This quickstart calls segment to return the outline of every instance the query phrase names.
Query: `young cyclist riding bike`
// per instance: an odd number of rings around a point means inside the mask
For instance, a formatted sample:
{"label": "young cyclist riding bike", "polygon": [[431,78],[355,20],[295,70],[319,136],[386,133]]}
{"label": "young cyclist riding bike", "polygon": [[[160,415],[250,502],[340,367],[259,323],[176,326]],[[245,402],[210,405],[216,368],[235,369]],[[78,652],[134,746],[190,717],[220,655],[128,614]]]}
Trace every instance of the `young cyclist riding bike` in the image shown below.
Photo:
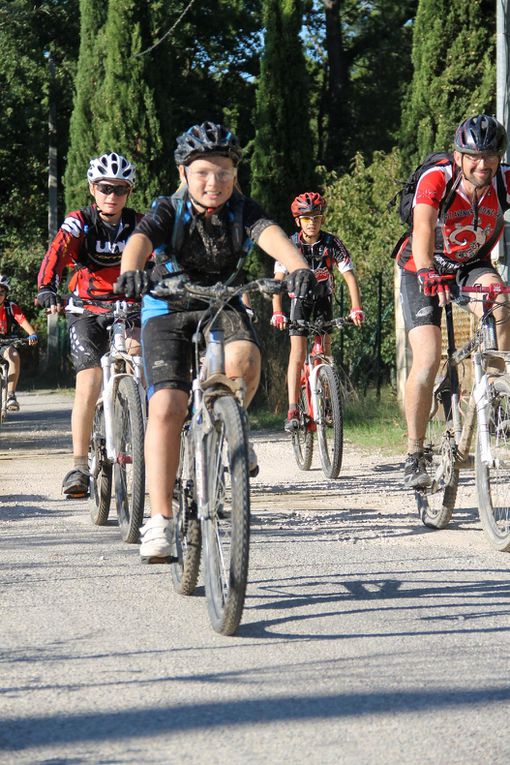
{"label": "young cyclist riding bike", "polygon": [[[292,273],[289,278],[290,290],[304,296],[314,287],[315,280],[304,259],[282,231],[253,200],[242,195],[236,188],[237,166],[243,154],[236,136],[224,126],[210,122],[194,126],[178,137],[175,159],[183,186],[173,197],[161,197],[139,225],[123,253],[119,289],[132,297],[150,289],[148,276],[142,269],[153,248],[159,254],[151,278],[153,282],[175,273],[199,284],[232,283],[241,268],[249,240],[253,240],[272,257],[278,257]],[[142,318],[142,345],[149,401],[149,411],[145,448],[151,518],[142,529],[141,560],[166,559],[172,554],[172,498],[179,459],[180,433],[188,411],[192,338],[204,311],[204,304],[197,300],[176,305],[146,294],[143,301]],[[246,387],[245,406],[249,404],[258,386],[260,371],[259,343],[247,313],[240,299],[222,311],[218,319],[225,332],[225,360],[227,377],[244,379]],[[252,450],[249,456],[250,470],[256,467],[256,458]]]}
{"label": "young cyclist riding bike", "polygon": [[[72,416],[73,468],[64,477],[62,488],[64,494],[71,498],[87,496],[89,489],[88,449],[97,399],[101,390],[102,374],[100,359],[108,347],[109,337],[104,318],[122,296],[113,293],[113,285],[119,276],[121,256],[126,243],[143,215],[126,206],[135,181],[135,168],[125,157],[113,152],[91,159],[87,174],[90,192],[96,202],[90,206],[68,213],[41,264],[38,279],[38,303],[52,313],[57,313],[60,308],[57,292],[64,270],[69,267],[72,271],[68,287],[75,304],[85,309],[83,313],[68,313],[67,318],[70,336],[71,356],[76,375],[76,385]],[[133,342],[130,352],[136,353],[140,343]],[[139,335],[139,329],[131,332]]]}
{"label": "young cyclist riding bike", "polygon": [[[9,290],[9,280],[7,276],[0,274],[0,339],[15,334],[18,324],[29,336],[29,345],[35,345],[38,341],[38,336],[34,329],[23,313],[19,306],[7,297]],[[16,389],[19,378],[21,365],[18,351],[10,345],[2,350],[3,357],[9,362],[7,393],[7,411],[19,411],[19,404],[16,397]]]}
{"label": "young cyclist riding bike", "polygon": [[[401,298],[404,319],[413,355],[412,367],[406,384],[405,409],[408,431],[408,451],[404,471],[404,485],[414,489],[426,489],[430,484],[424,452],[424,440],[431,404],[434,383],[441,357],[441,308],[451,300],[450,289],[456,279],[462,285],[502,283],[502,279],[491,263],[490,253],[499,238],[502,213],[497,187],[502,184],[507,197],[510,189],[510,169],[499,167],[507,146],[507,136],[504,127],[493,117],[482,114],[467,119],[458,126],[454,138],[453,161],[434,166],[425,171],[418,181],[413,203],[413,231],[404,241],[397,255],[397,262],[402,269]],[[502,350],[510,350],[510,330],[508,307],[503,306],[494,312],[497,325],[498,347]],[[481,302],[474,302],[468,307],[479,318],[482,310]],[[450,203],[444,213],[442,204],[448,194]],[[507,298],[502,294],[496,302],[504,304]]]}
{"label": "young cyclist riding bike", "polygon": [[[287,419],[284,425],[286,431],[291,432],[299,426],[298,404],[300,389],[300,377],[306,353],[306,342],[307,330],[297,324],[298,319],[307,321],[319,317],[327,321],[331,320],[333,316],[334,269],[335,265],[345,281],[348,288],[352,307],[349,315],[354,324],[359,327],[364,321],[360,292],[349,252],[342,241],[335,236],[321,229],[327,204],[323,197],[317,192],[306,192],[296,197],[291,206],[291,211],[299,231],[292,235],[291,240],[301,252],[315,275],[318,285],[312,301],[293,300],[291,315],[293,320],[289,325],[290,351],[287,376],[289,405]],[[270,324],[280,330],[284,330],[290,322],[283,311],[281,295],[274,295],[273,300],[273,313]],[[275,268],[275,279],[284,279],[288,273],[285,265],[277,261]],[[331,354],[331,336],[325,335],[325,348],[327,355]]]}

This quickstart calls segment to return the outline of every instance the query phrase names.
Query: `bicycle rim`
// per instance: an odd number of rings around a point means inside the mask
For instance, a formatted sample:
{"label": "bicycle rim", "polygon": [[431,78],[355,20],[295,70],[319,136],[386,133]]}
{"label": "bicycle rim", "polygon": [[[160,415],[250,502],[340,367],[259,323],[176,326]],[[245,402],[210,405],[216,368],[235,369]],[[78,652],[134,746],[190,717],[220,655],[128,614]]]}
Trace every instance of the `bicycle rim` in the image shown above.
{"label": "bicycle rim", "polygon": [[109,516],[112,488],[112,465],[106,461],[106,455],[103,406],[100,402],[96,407],[94,416],[91,440],[89,444],[88,460],[90,477],[90,510],[92,522],[96,525],[106,525]]}
{"label": "bicycle rim", "polygon": [[202,540],[200,523],[198,519],[194,488],[195,484],[193,467],[194,463],[191,445],[188,435],[189,424],[185,423],[181,436],[180,461],[175,485],[173,507],[175,543],[177,561],[171,563],[172,577],[175,591],[182,595],[191,595],[196,588],[199,572]]}
{"label": "bicycle rim", "polygon": [[343,452],[343,414],[340,384],[334,369],[328,366],[322,366],[319,370],[317,380],[318,419],[317,430],[317,436],[320,458],[323,471],[327,478],[337,478],[341,468]]}
{"label": "bicycle rim", "polygon": [[218,632],[225,635],[232,635],[240,623],[244,603],[248,572],[250,511],[249,506],[249,483],[246,435],[239,406],[235,399],[225,396],[216,400],[213,408],[214,428],[207,438],[207,474],[209,497],[209,517],[203,521],[203,533],[206,591],[209,615],[212,626]]}
{"label": "bicycle rim", "polygon": [[439,529],[445,528],[451,519],[456,500],[459,478],[459,471],[455,466],[455,445],[451,420],[451,395],[446,391],[441,394],[443,398],[437,402],[436,411],[429,421],[424,446],[427,465],[427,471],[431,480],[431,487],[425,490],[415,491],[415,497],[420,517],[424,525],[430,528]]}
{"label": "bicycle rim", "polygon": [[309,430],[308,425],[309,421],[308,406],[305,387],[303,385],[300,390],[300,399],[298,403],[299,419],[299,428],[292,433],[292,444],[296,462],[299,468],[304,471],[309,470],[311,466],[313,454],[313,431]]}
{"label": "bicycle rim", "polygon": [[477,440],[476,461],[476,478],[480,518],[486,536],[494,548],[503,552],[510,552],[510,378],[496,379],[493,385],[494,394],[490,402],[489,425],[489,439],[493,465],[490,467],[482,463],[479,436]]}
{"label": "bicycle rim", "polygon": [[145,491],[144,438],[143,414],[139,391],[135,381],[131,376],[120,377],[114,401],[114,435],[115,447],[114,480],[117,515],[122,538],[126,543],[137,543],[139,539],[139,530],[143,522]]}

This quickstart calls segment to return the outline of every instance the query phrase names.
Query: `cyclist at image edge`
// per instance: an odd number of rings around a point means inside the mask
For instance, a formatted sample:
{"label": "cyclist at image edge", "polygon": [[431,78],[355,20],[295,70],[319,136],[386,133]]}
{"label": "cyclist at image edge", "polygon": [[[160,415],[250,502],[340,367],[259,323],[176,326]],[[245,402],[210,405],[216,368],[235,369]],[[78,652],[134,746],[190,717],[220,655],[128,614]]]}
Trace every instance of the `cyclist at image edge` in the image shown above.
{"label": "cyclist at image edge", "polygon": [[[89,190],[95,201],[88,207],[68,213],[42,261],[38,278],[38,303],[52,313],[60,311],[60,299],[56,295],[65,268],[72,270],[68,286],[74,304],[84,309],[83,313],[67,313],[72,363],[76,373],[76,384],[71,423],[73,450],[73,467],[64,478],[62,488],[64,494],[71,498],[87,496],[89,488],[88,449],[96,403],[100,392],[102,380],[101,357],[107,350],[109,337],[102,315],[112,310],[115,301],[124,297],[113,292],[113,285],[120,274],[120,260],[126,243],[143,215],[126,206],[135,181],[135,169],[131,162],[120,154],[109,152],[90,160],[87,176]],[[139,328],[130,330],[133,340],[130,352],[136,353],[139,348]]]}
{"label": "cyclist at image edge", "polygon": [[[9,287],[9,280],[7,276],[0,274],[0,339],[16,334],[16,323],[29,335],[28,339],[30,346],[38,343],[38,337],[34,329],[17,304],[7,298]],[[9,362],[8,381],[7,411],[19,411],[19,404],[16,397],[16,389],[20,373],[20,356],[15,347],[9,346],[2,348],[3,357]]]}
{"label": "cyclist at image edge", "polygon": [[[194,126],[178,137],[175,158],[183,188],[173,197],[162,197],[138,226],[123,254],[119,288],[132,296],[149,290],[148,277],[142,270],[151,251],[163,246],[166,251],[163,262],[156,265],[150,280],[157,280],[176,271],[196,283],[210,285],[233,278],[240,266],[233,228],[236,218],[241,217],[243,241],[253,240],[272,257],[281,259],[291,273],[288,288],[304,295],[314,288],[315,280],[304,259],[279,226],[269,219],[256,202],[236,190],[237,166],[243,154],[236,136],[224,126],[210,122]],[[179,457],[180,431],[187,415],[190,386],[191,338],[204,311],[204,303],[197,303],[179,308],[170,302],[145,295],[142,310],[142,347],[148,387],[149,411],[145,448],[151,517],[142,529],[141,558],[145,560],[170,557],[172,534],[172,498]],[[244,378],[246,386],[245,405],[249,404],[257,388],[260,374],[260,353],[258,340],[248,315],[240,299],[221,312],[219,320],[225,331],[225,361],[227,376]],[[178,194],[185,211],[181,246],[177,249],[172,240]],[[252,474],[257,466],[255,452],[249,447],[249,467]]]}
{"label": "cyclist at image edge", "polygon": [[[496,242],[489,243],[501,212],[498,199],[496,175],[507,146],[507,136],[504,127],[493,117],[482,114],[467,119],[458,126],[454,138],[453,164],[440,165],[427,170],[418,181],[413,204],[413,232],[403,243],[397,255],[397,262],[402,269],[401,298],[404,319],[413,355],[412,367],[406,384],[405,409],[408,431],[408,452],[404,469],[404,484],[411,488],[427,488],[431,480],[427,473],[423,445],[431,404],[434,383],[441,359],[441,308],[451,300],[450,287],[456,278],[461,285],[503,283],[491,261],[490,252]],[[495,311],[499,349],[510,349],[510,330],[508,309],[504,307]],[[453,177],[457,179],[453,199],[442,221],[437,216],[447,183]],[[468,309],[479,317],[483,311],[480,302],[471,302]],[[501,169],[508,196],[510,186],[510,170]],[[506,302],[503,295],[498,302]],[[489,246],[481,250],[486,242]]]}
{"label": "cyclist at image edge", "polygon": [[[364,321],[360,292],[349,252],[341,240],[321,228],[324,220],[324,215],[327,205],[323,197],[318,192],[307,192],[296,197],[291,206],[291,211],[299,231],[292,235],[291,240],[299,248],[315,275],[318,284],[313,302],[293,301],[292,316],[294,320],[309,320],[320,317],[328,321],[333,317],[334,265],[343,277],[348,288],[352,307],[349,316],[353,323],[359,327]],[[308,331],[291,322],[289,327],[290,351],[287,374],[288,394],[289,401],[287,419],[284,425],[286,431],[291,432],[299,426],[298,399],[299,401],[301,371],[305,360]],[[274,295],[271,325],[282,330],[290,323],[282,308],[282,299],[280,295]],[[275,279],[285,279],[288,269],[278,261],[275,265]],[[329,356],[331,352],[331,335],[325,335],[325,351]]]}

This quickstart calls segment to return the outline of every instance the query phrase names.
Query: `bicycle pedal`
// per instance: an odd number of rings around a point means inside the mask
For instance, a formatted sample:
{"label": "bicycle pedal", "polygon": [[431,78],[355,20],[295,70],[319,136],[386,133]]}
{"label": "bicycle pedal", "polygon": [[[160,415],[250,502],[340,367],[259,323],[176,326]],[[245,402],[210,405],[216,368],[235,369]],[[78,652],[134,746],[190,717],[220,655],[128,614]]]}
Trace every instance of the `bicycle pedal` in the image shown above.
{"label": "bicycle pedal", "polygon": [[156,556],[141,556],[141,563],[144,564],[166,565],[179,562],[177,557],[173,556],[166,556],[162,557]]}
{"label": "bicycle pedal", "polygon": [[67,500],[71,500],[86,499],[90,496],[89,492],[85,492],[81,493],[69,493],[64,495]]}

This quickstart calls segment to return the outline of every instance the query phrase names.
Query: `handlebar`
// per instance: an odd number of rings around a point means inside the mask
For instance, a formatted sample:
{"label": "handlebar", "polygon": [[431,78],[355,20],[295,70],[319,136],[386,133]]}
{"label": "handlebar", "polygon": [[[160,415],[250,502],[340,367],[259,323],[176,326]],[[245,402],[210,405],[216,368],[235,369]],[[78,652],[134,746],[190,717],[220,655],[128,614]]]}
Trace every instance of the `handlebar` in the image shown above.
{"label": "handlebar", "polygon": [[286,286],[283,281],[267,278],[262,278],[237,287],[228,286],[220,282],[213,285],[200,285],[185,281],[181,278],[176,276],[163,279],[150,292],[156,297],[182,297],[186,296],[213,301],[224,302],[243,293],[254,292],[259,292],[265,295],[279,294],[285,290]]}
{"label": "handlebar", "polygon": [[321,319],[317,320],[309,321],[302,319],[292,321],[289,323],[318,334],[328,334],[333,328],[343,329],[348,325],[353,323],[351,317],[346,317],[344,318],[340,317],[327,321]]}
{"label": "handlebar", "polygon": [[26,338],[20,338],[17,336],[7,336],[0,338],[0,347],[6,347],[10,346],[19,347],[29,345],[29,341],[28,337]]}
{"label": "handlebar", "polygon": [[[141,309],[140,305],[128,303],[124,299],[123,301],[117,300],[111,309],[98,315],[103,317],[124,318],[131,318],[140,315]],[[80,300],[81,305],[75,302],[72,296],[68,301],[65,307],[65,311],[74,314],[82,314],[85,312],[88,303]],[[105,305],[98,302],[92,302],[88,304],[97,305]]]}

